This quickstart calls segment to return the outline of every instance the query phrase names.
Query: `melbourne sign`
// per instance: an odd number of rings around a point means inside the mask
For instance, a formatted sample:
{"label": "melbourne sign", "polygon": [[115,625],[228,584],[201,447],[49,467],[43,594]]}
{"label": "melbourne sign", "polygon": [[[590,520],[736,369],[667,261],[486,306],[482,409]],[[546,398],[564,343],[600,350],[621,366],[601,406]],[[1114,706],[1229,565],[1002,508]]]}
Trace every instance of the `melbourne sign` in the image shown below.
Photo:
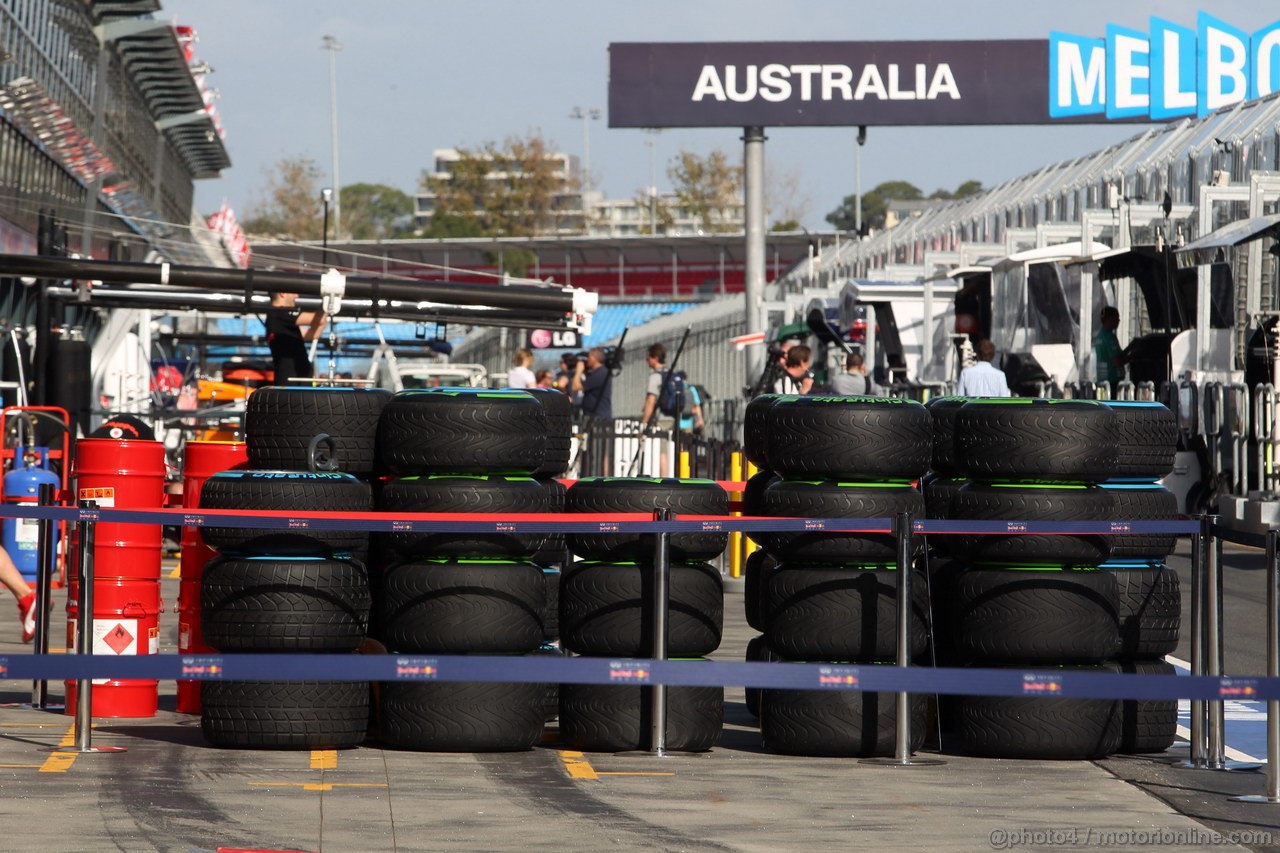
{"label": "melbourne sign", "polygon": [[723,43],[615,43],[610,46],[609,126],[644,127],[1048,124],[1053,123],[1165,120],[1184,115],[1200,115],[1229,104],[1280,90],[1280,21],[1251,35],[1201,12],[1195,30],[1152,17],[1150,34],[1109,24],[1102,39],[1054,32],[1048,40]]}

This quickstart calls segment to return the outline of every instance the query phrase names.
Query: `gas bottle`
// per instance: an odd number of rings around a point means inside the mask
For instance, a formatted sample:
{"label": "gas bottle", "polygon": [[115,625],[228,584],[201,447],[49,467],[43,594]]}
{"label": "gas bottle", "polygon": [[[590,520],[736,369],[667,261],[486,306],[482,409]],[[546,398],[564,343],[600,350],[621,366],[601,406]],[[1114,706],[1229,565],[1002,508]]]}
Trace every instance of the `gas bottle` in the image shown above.
{"label": "gas bottle", "polygon": [[[31,446],[15,449],[15,467],[3,477],[3,499],[5,503],[27,506],[38,506],[39,486],[48,482],[56,489],[60,486],[60,478],[48,469],[48,447]],[[38,519],[5,517],[3,521],[2,544],[26,581],[35,582],[38,572],[38,555],[37,551],[39,524]],[[54,544],[51,540],[49,544],[51,556]],[[55,565],[51,558],[49,566]]]}

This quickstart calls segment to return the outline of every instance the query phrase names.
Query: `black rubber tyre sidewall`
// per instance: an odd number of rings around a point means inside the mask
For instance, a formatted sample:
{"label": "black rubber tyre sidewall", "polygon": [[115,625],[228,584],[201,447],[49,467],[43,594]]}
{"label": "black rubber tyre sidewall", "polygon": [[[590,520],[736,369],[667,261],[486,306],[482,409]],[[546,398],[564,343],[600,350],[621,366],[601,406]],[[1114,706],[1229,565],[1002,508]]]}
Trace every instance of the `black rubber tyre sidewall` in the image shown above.
{"label": "black rubber tyre sidewall", "polygon": [[379,740],[384,745],[399,749],[438,752],[511,752],[531,749],[539,740],[545,725],[547,688],[539,683],[475,682],[382,682],[380,692],[381,714]]}
{"label": "black rubber tyre sidewall", "polygon": [[1136,401],[1112,401],[1107,404],[1114,414],[1119,454],[1113,478],[1157,480],[1171,473],[1175,462],[1179,434],[1176,415],[1161,403]]}
{"label": "black rubber tyre sidewall", "polygon": [[[707,480],[683,480],[671,478],[593,478],[579,480],[566,491],[566,513],[650,513],[659,508],[668,508],[678,517],[685,515],[728,515],[728,495],[716,482]],[[643,533],[568,533],[565,538],[569,547],[581,559],[619,562],[650,561],[654,553],[654,535]],[[712,559],[720,555],[728,544],[728,532],[673,533],[669,537],[669,558],[674,561],[699,561]]]}
{"label": "black rubber tyre sidewall", "polygon": [[1125,659],[1157,659],[1175,651],[1178,645],[1182,608],[1180,585],[1177,573],[1166,567],[1126,567],[1107,565],[1101,569],[1116,578],[1118,611],[1121,634],[1121,656]]}
{"label": "black rubber tyre sidewall", "polygon": [[216,680],[203,682],[201,729],[206,740],[215,747],[251,749],[343,749],[357,746],[365,739],[369,718],[370,689],[367,682],[266,681],[242,682]]}
{"label": "black rubber tyre sidewall", "polygon": [[904,481],[916,480],[928,470],[933,451],[932,420],[923,405],[915,401],[873,397],[797,397],[779,399],[767,412],[770,467],[784,478],[801,478]]}
{"label": "black rubber tyre sidewall", "polygon": [[[640,686],[620,685],[566,684],[560,686],[560,730],[563,741],[569,748],[592,752],[621,752],[648,748],[651,728],[651,707]],[[704,752],[712,748],[718,740],[723,726],[723,687],[670,685],[667,692],[666,723],[666,749],[674,751]]]}
{"label": "black rubber tyre sidewall", "polygon": [[[441,475],[428,477],[403,477],[388,482],[380,489],[377,510],[390,514],[415,513],[545,513],[549,511],[548,490],[539,482],[530,478],[498,475]],[[530,558],[546,544],[546,533],[490,532],[449,530],[424,532],[391,532],[385,541],[399,559],[435,558],[524,560]]]}
{"label": "black rubber tyre sidewall", "polygon": [[932,419],[933,431],[933,446],[931,462],[931,470],[940,477],[949,478],[961,475],[961,468],[956,454],[954,436],[956,422],[960,408],[968,402],[970,398],[955,396],[945,396],[931,399],[926,405]]}
{"label": "black rubber tyre sidewall", "polygon": [[387,405],[378,424],[378,456],[383,469],[398,474],[498,474],[529,475],[545,463],[547,426],[543,407],[532,395],[518,391],[494,391],[463,389],[401,391]]}
{"label": "black rubber tyre sidewall", "polygon": [[[766,516],[808,518],[893,518],[898,512],[910,512],[915,517],[923,517],[925,508],[923,495],[909,485],[884,485],[846,484],[833,481],[814,482],[778,479],[769,484],[761,498],[761,513]],[[897,539],[892,533],[808,531],[752,532],[751,537],[784,563],[839,564],[896,560],[897,555]]]}
{"label": "black rubber tyre sidewall", "polygon": [[391,398],[390,391],[371,388],[319,388],[268,386],[254,391],[246,402],[245,437],[249,468],[263,470],[310,470],[309,444],[316,434],[327,434],[333,439],[340,470],[365,477],[374,470],[376,429],[383,409]]}
{"label": "black rubber tyre sidewall", "polygon": [[954,440],[959,470],[973,480],[1008,481],[1100,482],[1112,477],[1119,454],[1113,412],[1100,402],[1083,400],[1050,400],[1014,398],[972,400],[960,409],[956,419]]}
{"label": "black rubber tyre sidewall", "polygon": [[[896,693],[846,690],[796,690],[762,689],[760,693],[759,715],[762,743],[768,752],[792,755],[844,757],[889,757],[895,755],[896,737]],[[910,749],[912,753],[922,747],[926,731],[927,696],[913,693],[910,697],[911,737]]]}
{"label": "black rubber tyre sidewall", "polygon": [[[953,496],[950,506],[952,520],[1013,521],[1111,521],[1113,503],[1108,490],[1094,487],[1010,485],[994,485],[971,482]],[[1030,564],[1048,564],[1096,567],[1111,557],[1109,536],[1084,534],[956,534],[950,536],[949,553],[957,558],[977,563]]]}

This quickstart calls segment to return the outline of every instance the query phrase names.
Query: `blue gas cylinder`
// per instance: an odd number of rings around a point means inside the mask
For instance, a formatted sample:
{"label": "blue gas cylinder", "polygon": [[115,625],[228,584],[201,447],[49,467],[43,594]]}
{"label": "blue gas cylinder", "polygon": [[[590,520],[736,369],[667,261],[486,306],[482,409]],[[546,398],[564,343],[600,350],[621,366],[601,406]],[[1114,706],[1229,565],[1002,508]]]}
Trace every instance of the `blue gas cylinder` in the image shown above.
{"label": "blue gas cylinder", "polygon": [[[15,466],[3,477],[3,499],[6,504],[38,506],[39,487],[47,482],[56,490],[60,485],[59,477],[47,469],[48,447],[28,447],[15,449]],[[3,521],[2,538],[3,546],[26,581],[35,581],[38,573],[38,556],[37,552],[39,525],[38,519],[5,517]],[[55,543],[51,539],[49,546],[51,557]],[[49,565],[53,567],[54,561],[50,558]]]}

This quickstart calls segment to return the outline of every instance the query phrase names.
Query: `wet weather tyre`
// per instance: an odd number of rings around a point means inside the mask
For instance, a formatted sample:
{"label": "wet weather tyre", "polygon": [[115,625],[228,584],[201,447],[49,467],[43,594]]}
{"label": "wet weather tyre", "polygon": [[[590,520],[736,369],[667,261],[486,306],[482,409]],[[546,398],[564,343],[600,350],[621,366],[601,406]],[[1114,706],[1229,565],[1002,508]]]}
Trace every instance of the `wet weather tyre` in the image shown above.
{"label": "wet weather tyre", "polygon": [[206,681],[202,687],[201,731],[206,741],[216,747],[252,749],[338,749],[355,747],[364,740],[369,720],[369,684],[365,682],[300,681],[290,682],[262,682]]}
{"label": "wet weather tyre", "polygon": [[[766,516],[808,518],[868,518],[891,519],[899,512],[910,512],[915,517],[923,517],[925,510],[924,497],[909,485],[870,486],[829,481],[811,482],[779,479],[770,484],[762,496],[761,513]],[[897,539],[892,533],[806,531],[754,532],[752,538],[783,562],[837,564],[894,560],[897,555]]]}
{"label": "wet weather tyre", "polygon": [[[896,693],[846,690],[787,690],[765,689],[761,691],[759,716],[762,742],[767,751],[780,754],[816,756],[878,757],[894,755],[896,742]],[[926,728],[927,697],[919,694],[910,695],[911,751],[918,750],[923,744]]]}
{"label": "wet weather tyre", "polygon": [[929,468],[933,450],[932,421],[928,411],[919,402],[887,398],[845,397],[785,397],[778,400],[767,413],[770,468],[785,478],[806,478],[872,480],[915,480]]}
{"label": "wet weather tyre", "polygon": [[[897,635],[897,571],[880,568],[795,566],[784,563],[770,575],[764,601],[769,617],[765,633],[769,648],[789,660],[857,661],[868,662],[895,660]],[[913,657],[927,650],[927,599],[924,574],[917,571],[912,578],[913,615],[910,638],[910,652]]]}
{"label": "wet weather tyre", "polygon": [[1117,610],[1120,621],[1121,643],[1120,655],[1124,658],[1141,659],[1159,658],[1176,650],[1178,644],[1182,606],[1179,580],[1176,572],[1170,568],[1149,566],[1121,567],[1105,566],[1102,570],[1115,577],[1117,589]]}
{"label": "wet weather tyre", "polygon": [[[534,562],[545,567],[561,565],[565,561],[567,549],[564,532],[546,533],[542,545],[532,558]],[[567,487],[555,478],[540,478],[537,480],[546,493],[546,508],[543,512],[554,513],[564,513]]]}
{"label": "wet weather tyre", "polygon": [[954,438],[956,421],[961,407],[969,401],[967,397],[946,396],[932,399],[926,406],[932,419],[933,439],[931,470],[940,477],[955,477],[963,474],[956,455]]}
{"label": "wet weather tyre", "polygon": [[743,571],[745,617],[749,626],[759,631],[765,631],[769,615],[764,605],[768,581],[770,576],[778,565],[778,561],[761,549],[748,554]]}
{"label": "wet weather tyre", "polygon": [[[1102,488],[1049,486],[1037,487],[1016,485],[1000,486],[971,482],[952,497],[950,508],[952,520],[1013,521],[1111,521],[1113,504],[1110,492]],[[958,559],[980,562],[1097,566],[1111,556],[1109,537],[1104,535],[1080,534],[958,534],[951,536],[950,553]]]}
{"label": "wet weather tyre", "polygon": [[398,749],[440,752],[492,752],[529,750],[537,743],[545,726],[547,689],[540,683],[466,682],[382,682],[379,742]]}
{"label": "wet weather tyre", "polygon": [[[1178,718],[1178,700],[1124,700],[1122,712],[1122,736],[1118,751],[1127,754],[1163,753],[1172,746],[1176,738]],[[1121,671],[1127,674],[1141,674],[1176,675],[1176,668],[1164,660],[1140,660],[1136,661],[1124,661],[1119,664]]]}
{"label": "wet weather tyre", "polygon": [[206,564],[201,581],[201,616],[204,642],[223,653],[268,653],[291,652],[333,653],[355,651],[367,635],[371,596],[365,567],[357,562],[316,558],[286,559],[259,558],[249,559],[222,558]]}
{"label": "wet weather tyre", "polygon": [[561,476],[567,470],[570,459],[572,436],[572,404],[568,396],[558,389],[548,388],[531,388],[525,390],[539,402],[543,409],[546,425],[546,439],[544,461],[532,474],[537,478]]}
{"label": "wet weather tyre", "polygon": [[[1178,497],[1164,487],[1151,484],[1130,485],[1108,485],[1103,488],[1111,495],[1113,505],[1112,518],[1118,521],[1153,521],[1178,519]],[[1110,536],[1110,558],[1114,560],[1129,559],[1161,561],[1175,550],[1177,538],[1174,534],[1139,533]]]}
{"label": "wet weather tyre", "polygon": [[386,407],[378,425],[379,458],[383,467],[393,473],[530,474],[545,463],[547,427],[543,406],[531,395],[520,391],[437,389],[408,391],[397,394]]}
{"label": "wet weather tyre", "polygon": [[[756,662],[775,662],[783,659],[770,650],[764,636],[758,636],[751,639],[748,643],[745,654],[745,661],[749,663]],[[748,711],[753,717],[760,718],[760,697],[763,689],[752,687],[745,687],[745,704]]]}
{"label": "wet weather tyre", "polygon": [[1118,450],[1118,460],[1112,477],[1117,478],[1152,480],[1160,479],[1172,471],[1175,460],[1178,438],[1177,418],[1171,410],[1161,403],[1144,401],[1112,401],[1106,404],[1114,411]]}
{"label": "wet weather tyre", "polygon": [[749,516],[762,515],[764,491],[774,482],[781,479],[773,471],[761,471],[748,479],[745,484],[742,498],[744,513]]}
{"label": "wet weather tyre", "polygon": [[[669,508],[677,517],[688,515],[728,515],[728,495],[715,481],[666,478],[599,478],[578,480],[566,493],[566,512],[611,514],[643,512],[650,513],[659,508]],[[570,549],[583,560],[604,560],[621,562],[653,560],[655,535],[640,533],[569,533],[566,537]],[[697,561],[715,558],[723,552],[728,542],[728,532],[672,533],[669,538],[669,552],[671,561]]]}
{"label": "wet weather tyre", "polygon": [[1112,477],[1119,454],[1113,412],[1100,402],[1084,400],[1048,400],[1017,398],[973,400],[960,409],[956,419],[954,438],[958,467],[972,479],[985,481],[1030,480],[1065,482],[1100,482]]}
{"label": "wet weather tyre", "polygon": [[542,616],[544,642],[558,641],[559,637],[559,595],[561,572],[556,569],[541,567],[544,586],[544,606]]}
{"label": "wet weather tyre", "polygon": [[[954,696],[955,732],[963,751],[973,755],[996,758],[1027,759],[1097,759],[1118,752],[1122,738],[1122,704],[1119,700],[1050,698],[1042,696],[1020,697]],[[1115,667],[1097,667],[1096,671],[1115,671]]]}
{"label": "wet weather tyre", "polygon": [[447,654],[470,653],[523,654],[537,648],[544,641],[545,582],[540,568],[530,563],[405,562],[384,572],[377,615],[380,637],[391,651]]}
{"label": "wet weather tyre", "polygon": [[[280,471],[233,470],[216,473],[206,479],[201,490],[200,505],[201,509],[270,510],[288,510],[306,513],[321,511],[367,514],[372,508],[370,485],[350,475],[334,472],[319,473]],[[288,529],[269,529],[238,527],[205,527],[201,529],[204,543],[226,555],[287,557],[350,555],[359,560],[367,559],[369,536],[367,531],[331,530],[308,526]]]}
{"label": "wet weather tyre", "polygon": [[[954,497],[969,481],[947,477],[935,477],[922,481],[921,488],[925,505],[925,518],[932,520],[946,520],[951,518],[951,504]],[[943,556],[950,555],[953,535],[949,534],[935,534],[927,538],[927,543],[934,553]]]}
{"label": "wet weather tyre", "polygon": [[[446,512],[451,513],[546,513],[548,509],[548,492],[539,482],[528,477],[439,475],[422,477],[414,476],[400,478],[385,484],[378,495],[378,510],[388,513]],[[547,533],[492,532],[445,530],[416,532],[391,532],[386,540],[395,554],[402,558],[527,559],[540,550],[547,540]]]}
{"label": "wet weather tyre", "polygon": [[771,470],[768,460],[769,438],[769,429],[768,414],[778,400],[782,399],[782,395],[764,394],[753,398],[748,404],[744,413],[744,454],[748,461],[763,471]]}
{"label": "wet weather tyre", "polygon": [[308,471],[311,466],[310,445],[314,436],[326,433],[333,441],[339,470],[363,476],[373,471],[375,460],[375,435],[380,416],[392,395],[384,389],[350,388],[322,388],[270,386],[256,390],[247,400],[245,430],[249,467],[253,469]]}
{"label": "wet weather tyre", "polygon": [[[647,564],[577,563],[563,572],[560,590],[560,630],[562,647],[579,654],[597,656],[647,656],[652,653],[654,624],[651,604],[655,571]],[[720,574],[713,566],[704,563],[670,565],[668,628],[668,654],[676,658],[707,655],[719,647],[723,630],[723,588]]]}
{"label": "wet weather tyre", "polygon": [[1102,570],[1022,570],[973,567],[959,575],[948,617],[955,633],[956,649],[963,660],[972,663],[1052,663],[1098,663],[1115,657],[1121,648],[1115,577]]}
{"label": "wet weather tyre", "polygon": [[[560,691],[560,731],[564,743],[571,748],[595,752],[619,752],[648,748],[651,728],[651,709],[648,695],[640,686],[617,685],[562,684]],[[676,751],[702,752],[711,749],[719,738],[723,723],[723,688],[717,687],[670,685],[667,692],[666,721],[666,749]]]}

